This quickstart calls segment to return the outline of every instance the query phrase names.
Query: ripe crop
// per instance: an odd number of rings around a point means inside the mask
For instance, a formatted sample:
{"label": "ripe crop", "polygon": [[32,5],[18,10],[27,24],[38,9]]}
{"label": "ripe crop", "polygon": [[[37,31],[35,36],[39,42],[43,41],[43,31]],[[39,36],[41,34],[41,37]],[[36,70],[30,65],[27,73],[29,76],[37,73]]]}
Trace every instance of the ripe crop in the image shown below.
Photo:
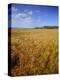
{"label": "ripe crop", "polygon": [[34,75],[49,74],[54,74],[58,73],[58,29],[12,29],[11,34],[11,74],[12,76],[16,76],[21,75],[19,76],[25,75],[23,76],[28,75]]}

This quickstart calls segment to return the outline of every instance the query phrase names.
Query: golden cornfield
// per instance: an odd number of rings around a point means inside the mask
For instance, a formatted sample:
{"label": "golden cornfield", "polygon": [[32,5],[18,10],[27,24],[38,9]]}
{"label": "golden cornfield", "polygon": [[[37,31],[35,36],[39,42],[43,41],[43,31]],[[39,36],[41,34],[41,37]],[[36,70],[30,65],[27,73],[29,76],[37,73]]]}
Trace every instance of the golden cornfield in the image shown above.
{"label": "golden cornfield", "polygon": [[35,75],[50,74],[57,74],[58,72],[58,29],[12,29],[11,34],[11,75],[14,76],[20,76]]}

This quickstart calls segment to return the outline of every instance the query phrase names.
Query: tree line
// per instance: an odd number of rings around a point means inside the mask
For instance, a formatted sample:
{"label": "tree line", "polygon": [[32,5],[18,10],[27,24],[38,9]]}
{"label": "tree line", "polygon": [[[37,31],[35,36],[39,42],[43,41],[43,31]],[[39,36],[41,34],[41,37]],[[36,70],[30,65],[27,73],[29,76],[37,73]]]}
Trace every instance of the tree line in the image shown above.
{"label": "tree line", "polygon": [[59,27],[57,26],[44,26],[40,27],[35,27],[35,29],[54,29]]}

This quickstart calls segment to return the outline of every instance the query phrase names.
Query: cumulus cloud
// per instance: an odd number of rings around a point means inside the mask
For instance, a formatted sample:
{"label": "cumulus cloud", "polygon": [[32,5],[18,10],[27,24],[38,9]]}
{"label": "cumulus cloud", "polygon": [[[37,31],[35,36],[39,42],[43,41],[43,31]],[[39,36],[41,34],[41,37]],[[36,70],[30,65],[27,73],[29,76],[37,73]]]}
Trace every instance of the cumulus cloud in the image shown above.
{"label": "cumulus cloud", "polygon": [[21,17],[19,18],[23,18],[27,17],[27,14],[23,13],[18,13],[18,15],[17,13],[15,17],[17,18]]}
{"label": "cumulus cloud", "polygon": [[30,17],[26,17],[24,20],[24,22],[32,22],[32,18]]}
{"label": "cumulus cloud", "polygon": [[22,23],[25,23],[32,22],[32,17],[30,16],[21,16],[17,19]]}
{"label": "cumulus cloud", "polygon": [[[32,21],[32,11],[23,12],[25,11],[21,12],[19,12],[15,14],[12,15],[12,18],[19,20],[21,24],[22,22],[25,23],[29,23],[27,22],[31,23]],[[15,9],[14,8],[14,10],[15,10]],[[17,10],[17,9],[16,8],[16,10]]]}

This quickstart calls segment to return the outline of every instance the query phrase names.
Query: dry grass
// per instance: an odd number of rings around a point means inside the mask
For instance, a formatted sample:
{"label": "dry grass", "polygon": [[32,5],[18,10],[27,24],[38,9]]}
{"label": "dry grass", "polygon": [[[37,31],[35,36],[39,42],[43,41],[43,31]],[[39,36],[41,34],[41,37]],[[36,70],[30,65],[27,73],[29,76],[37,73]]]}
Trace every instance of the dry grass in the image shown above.
{"label": "dry grass", "polygon": [[11,75],[13,76],[15,76],[22,75],[20,76],[25,75],[33,75],[48,74],[54,74],[58,73],[58,30],[56,29],[12,29],[11,44],[12,45],[11,48],[11,62],[12,60],[11,65]]}

